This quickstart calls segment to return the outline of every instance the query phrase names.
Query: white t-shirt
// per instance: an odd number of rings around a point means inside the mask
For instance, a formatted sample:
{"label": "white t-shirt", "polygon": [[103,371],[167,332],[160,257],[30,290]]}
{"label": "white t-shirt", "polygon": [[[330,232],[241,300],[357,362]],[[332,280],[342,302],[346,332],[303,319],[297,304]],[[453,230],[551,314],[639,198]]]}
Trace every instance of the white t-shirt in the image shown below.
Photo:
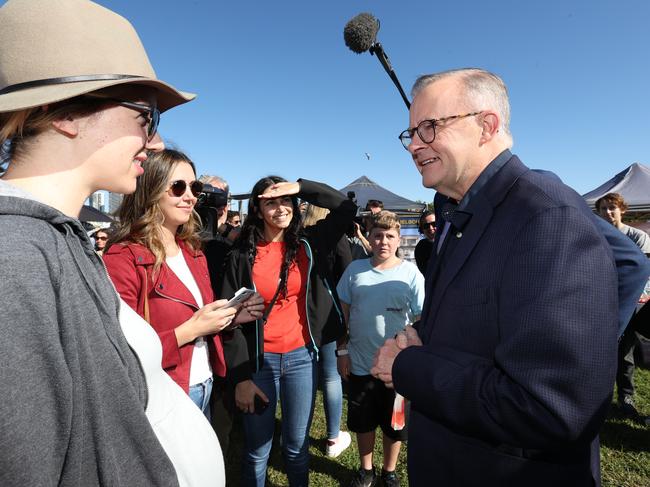
{"label": "white t-shirt", "polygon": [[[194,347],[190,369],[189,385],[200,384],[212,376],[212,372],[209,359],[209,355],[207,343],[204,337],[199,337],[194,342]],[[201,294],[195,279],[191,272],[181,250],[177,255],[172,257],[166,257],[166,262],[175,275],[177,276],[194,297],[200,309],[204,305]]]}
{"label": "white t-shirt", "polygon": [[225,483],[225,472],[222,452],[216,434],[202,412],[196,406],[189,397],[170,377],[161,367],[162,355],[162,345],[153,328],[145,321],[120,298],[120,323],[124,334],[130,346],[138,358],[145,376],[148,394],[148,399],[145,412],[157,437],[175,468],[181,487],[223,487]]}

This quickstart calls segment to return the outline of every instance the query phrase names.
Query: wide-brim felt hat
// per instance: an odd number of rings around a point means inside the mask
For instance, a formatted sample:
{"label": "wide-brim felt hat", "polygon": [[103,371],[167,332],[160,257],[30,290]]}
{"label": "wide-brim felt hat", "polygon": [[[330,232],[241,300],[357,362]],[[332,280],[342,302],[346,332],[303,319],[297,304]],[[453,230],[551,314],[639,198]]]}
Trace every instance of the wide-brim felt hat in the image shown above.
{"label": "wide-brim felt hat", "polygon": [[50,104],[116,85],[132,84],[150,87],[156,90],[158,108],[163,111],[193,99],[197,95],[180,91],[169,84],[158,80],[144,48],[134,28],[125,18],[89,0],[9,0],[0,10],[0,112],[8,112]]}

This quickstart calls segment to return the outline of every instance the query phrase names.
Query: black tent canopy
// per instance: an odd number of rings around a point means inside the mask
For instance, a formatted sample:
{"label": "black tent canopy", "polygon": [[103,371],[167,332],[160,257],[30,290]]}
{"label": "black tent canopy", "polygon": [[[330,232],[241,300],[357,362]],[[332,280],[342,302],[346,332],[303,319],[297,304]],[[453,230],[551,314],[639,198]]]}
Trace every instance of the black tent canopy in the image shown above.
{"label": "black tent canopy", "polygon": [[629,207],[628,211],[650,211],[650,167],[638,163],[634,163],[595,189],[583,195],[587,203],[593,208],[598,199],[608,193],[618,193],[622,195]]}
{"label": "black tent canopy", "polygon": [[100,222],[109,223],[113,221],[112,217],[93,207],[88,205],[84,205],[81,210],[79,216],[79,220],[82,222]]}
{"label": "black tent canopy", "polygon": [[426,205],[412,201],[396,194],[384,188],[365,176],[361,176],[340,190],[342,193],[346,194],[352,190],[355,194],[357,203],[359,207],[364,208],[369,200],[377,200],[381,201],[386,209],[391,210],[409,211],[418,212],[422,211]]}

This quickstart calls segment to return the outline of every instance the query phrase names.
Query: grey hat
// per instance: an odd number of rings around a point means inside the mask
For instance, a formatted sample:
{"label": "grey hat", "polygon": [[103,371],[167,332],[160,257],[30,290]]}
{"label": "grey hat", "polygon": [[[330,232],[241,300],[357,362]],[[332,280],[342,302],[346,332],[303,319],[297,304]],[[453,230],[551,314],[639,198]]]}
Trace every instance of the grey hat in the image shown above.
{"label": "grey hat", "polygon": [[115,85],[134,84],[155,88],[157,95],[158,108],[163,111],[193,99],[197,95],[182,92],[157,78],[142,44],[133,26],[123,17],[93,2],[86,0],[9,0],[0,10],[0,112],[8,112],[45,105]]}

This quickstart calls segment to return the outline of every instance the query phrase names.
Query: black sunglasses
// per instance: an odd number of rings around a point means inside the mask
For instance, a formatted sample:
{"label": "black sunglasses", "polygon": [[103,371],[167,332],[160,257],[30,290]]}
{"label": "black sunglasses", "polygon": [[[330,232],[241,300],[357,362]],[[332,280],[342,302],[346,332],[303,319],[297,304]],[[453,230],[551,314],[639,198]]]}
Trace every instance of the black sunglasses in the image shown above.
{"label": "black sunglasses", "polygon": [[[171,183],[169,189],[174,197],[182,197],[185,193],[187,189],[188,183],[183,180],[176,180]],[[193,196],[198,198],[203,191],[203,183],[199,181],[193,181],[189,183],[190,189]]]}
{"label": "black sunglasses", "polygon": [[97,95],[90,94],[84,95],[90,98],[106,100],[115,104],[138,111],[146,117],[147,125],[147,135],[148,141],[151,141],[157,132],[160,120],[160,110],[155,106],[151,106],[144,104],[127,101],[115,98],[105,97]]}

